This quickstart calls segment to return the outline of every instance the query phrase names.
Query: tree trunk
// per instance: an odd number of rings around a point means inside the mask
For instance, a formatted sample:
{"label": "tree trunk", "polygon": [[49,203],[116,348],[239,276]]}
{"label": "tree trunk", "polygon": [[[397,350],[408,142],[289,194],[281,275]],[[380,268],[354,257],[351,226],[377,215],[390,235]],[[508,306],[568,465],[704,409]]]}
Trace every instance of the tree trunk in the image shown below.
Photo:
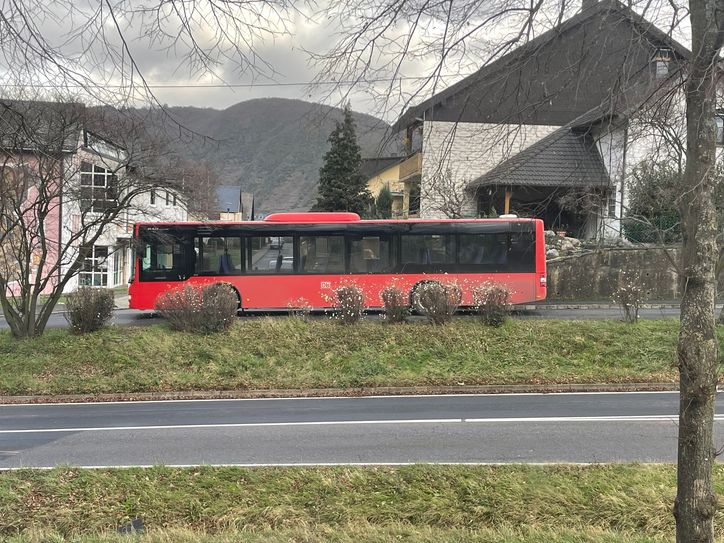
{"label": "tree trunk", "polygon": [[716,295],[716,266],[718,258],[716,212],[714,198],[715,134],[715,67],[722,41],[718,18],[722,12],[722,0],[691,0],[690,4],[692,31],[692,54],[686,88],[687,120],[687,159],[683,182],[681,208],[684,234],[683,255],[685,287],[681,307],[681,319],[678,346],[678,362],[680,378],[680,402],[677,483],[677,495],[674,508],[678,543],[709,543],[714,541],[713,518],[716,508],[716,498],[712,485],[712,467],[715,457],[713,438],[713,422],[717,377],[717,351],[715,301]]}

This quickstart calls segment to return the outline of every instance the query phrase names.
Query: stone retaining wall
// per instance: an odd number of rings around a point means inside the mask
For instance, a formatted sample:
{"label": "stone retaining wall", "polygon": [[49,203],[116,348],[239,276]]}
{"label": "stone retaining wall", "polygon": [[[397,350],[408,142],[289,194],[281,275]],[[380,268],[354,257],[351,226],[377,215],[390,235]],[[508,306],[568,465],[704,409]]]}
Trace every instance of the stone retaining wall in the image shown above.
{"label": "stone retaining wall", "polygon": [[[667,250],[675,262],[679,261],[681,251],[679,246],[664,248],[658,247],[602,248],[591,250],[585,250],[581,253],[555,259],[548,262],[548,300],[557,301],[611,300],[612,292],[621,284],[624,272],[636,277],[645,290],[647,300],[676,300],[681,298],[682,292],[681,280],[666,254]],[[719,298],[724,297],[724,277],[720,277],[719,286]]]}

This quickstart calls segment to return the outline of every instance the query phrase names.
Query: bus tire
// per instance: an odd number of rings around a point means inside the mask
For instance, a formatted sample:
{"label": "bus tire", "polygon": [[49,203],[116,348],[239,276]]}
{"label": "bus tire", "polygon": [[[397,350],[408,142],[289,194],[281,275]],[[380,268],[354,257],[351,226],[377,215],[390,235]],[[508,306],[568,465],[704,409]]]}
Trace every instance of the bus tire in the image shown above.
{"label": "bus tire", "polygon": [[421,315],[425,313],[422,308],[419,304],[417,300],[418,295],[418,291],[423,285],[436,283],[439,284],[439,281],[426,280],[428,281],[420,281],[414,285],[410,292],[409,298],[410,310],[411,314],[416,315]]}
{"label": "bus tire", "polygon": [[226,282],[220,282],[218,283],[214,283],[216,284],[228,286],[231,290],[232,289],[235,294],[237,298],[237,315],[241,313],[243,313],[242,301],[241,296],[238,290],[235,286],[230,283]]}

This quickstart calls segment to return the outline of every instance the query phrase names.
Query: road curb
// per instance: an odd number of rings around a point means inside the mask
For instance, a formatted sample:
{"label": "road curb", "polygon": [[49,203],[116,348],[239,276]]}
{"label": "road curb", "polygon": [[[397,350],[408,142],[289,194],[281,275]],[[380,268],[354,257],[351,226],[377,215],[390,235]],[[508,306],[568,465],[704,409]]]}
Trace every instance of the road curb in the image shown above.
{"label": "road curb", "polygon": [[637,392],[660,391],[678,391],[678,383],[660,383],[553,384],[487,385],[432,386],[428,387],[381,387],[313,389],[226,390],[103,394],[38,395],[0,396],[0,404],[84,403],[93,402],[146,401],[220,399],[347,397],[426,395],[540,393],[583,392]]}

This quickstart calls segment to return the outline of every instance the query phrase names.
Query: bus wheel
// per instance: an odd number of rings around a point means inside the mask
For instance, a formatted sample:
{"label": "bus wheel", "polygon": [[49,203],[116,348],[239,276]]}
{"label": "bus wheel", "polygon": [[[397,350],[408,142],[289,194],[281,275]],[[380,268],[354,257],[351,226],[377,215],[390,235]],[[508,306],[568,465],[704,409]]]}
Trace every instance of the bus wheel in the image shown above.
{"label": "bus wheel", "polygon": [[428,284],[434,284],[432,283],[440,284],[436,281],[420,281],[414,285],[410,292],[410,310],[413,315],[420,315],[424,314],[424,310],[419,303],[419,291],[422,286]]}
{"label": "bus wheel", "polygon": [[235,294],[237,299],[237,315],[243,313],[243,310],[241,298],[240,294],[236,287],[229,283],[224,282],[222,283],[216,283],[219,284],[224,285],[229,287]]}

